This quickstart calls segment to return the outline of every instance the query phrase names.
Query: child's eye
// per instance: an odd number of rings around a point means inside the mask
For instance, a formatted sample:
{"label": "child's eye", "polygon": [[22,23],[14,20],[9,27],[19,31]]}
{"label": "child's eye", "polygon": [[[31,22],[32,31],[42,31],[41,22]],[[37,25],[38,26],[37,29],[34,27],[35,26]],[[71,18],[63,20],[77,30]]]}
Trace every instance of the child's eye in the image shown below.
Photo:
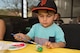
{"label": "child's eye", "polygon": [[47,15],[47,17],[51,17],[53,15]]}
{"label": "child's eye", "polygon": [[43,17],[45,16],[40,15],[39,17]]}

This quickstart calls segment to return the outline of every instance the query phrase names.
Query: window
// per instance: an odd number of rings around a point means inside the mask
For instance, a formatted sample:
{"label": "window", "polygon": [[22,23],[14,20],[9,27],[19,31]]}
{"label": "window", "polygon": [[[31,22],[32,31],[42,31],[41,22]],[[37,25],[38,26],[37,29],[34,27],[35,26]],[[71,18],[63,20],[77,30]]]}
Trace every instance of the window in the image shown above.
{"label": "window", "polygon": [[77,17],[80,16],[80,0],[73,0],[73,17]]}
{"label": "window", "polygon": [[[39,0],[28,0],[28,17],[32,17],[32,14],[31,9],[37,5],[39,5],[37,4],[41,1]],[[34,15],[35,15],[35,14],[34,13]]]}
{"label": "window", "polygon": [[0,15],[7,16],[20,16],[21,18],[22,14],[22,2],[21,1],[23,0],[0,0]]}
{"label": "window", "polygon": [[61,17],[71,17],[71,0],[55,0],[55,2],[57,6],[58,11],[61,15]]}

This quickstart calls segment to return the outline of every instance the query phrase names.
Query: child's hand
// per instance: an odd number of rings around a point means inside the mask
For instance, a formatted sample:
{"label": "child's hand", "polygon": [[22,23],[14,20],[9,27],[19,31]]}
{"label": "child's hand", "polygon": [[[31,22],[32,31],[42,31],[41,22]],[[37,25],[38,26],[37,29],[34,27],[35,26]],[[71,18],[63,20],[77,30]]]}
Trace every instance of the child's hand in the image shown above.
{"label": "child's hand", "polygon": [[54,48],[55,48],[55,47],[54,43],[52,43],[48,41],[49,42],[45,42],[44,46],[46,46],[46,47],[51,49]]}
{"label": "child's hand", "polygon": [[46,46],[46,47],[51,49],[54,48],[65,47],[65,42],[57,42],[59,43],[54,42],[52,43],[48,41],[49,42],[45,42],[44,46]]}
{"label": "child's hand", "polygon": [[25,41],[23,39],[27,36],[21,33],[18,33],[14,35],[14,38],[19,41]]}
{"label": "child's hand", "polygon": [[46,46],[48,48],[53,48],[53,46],[51,42],[45,42],[44,46]]}

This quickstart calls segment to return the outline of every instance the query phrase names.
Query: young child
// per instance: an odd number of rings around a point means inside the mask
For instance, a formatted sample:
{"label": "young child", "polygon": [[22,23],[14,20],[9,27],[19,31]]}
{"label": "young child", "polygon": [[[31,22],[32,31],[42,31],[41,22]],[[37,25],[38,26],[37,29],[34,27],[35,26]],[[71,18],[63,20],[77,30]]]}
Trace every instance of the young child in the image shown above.
{"label": "young child", "polygon": [[42,0],[38,5],[37,7],[32,9],[32,13],[33,12],[37,13],[38,18],[40,23],[34,24],[31,29],[27,34],[27,35],[20,33],[18,33],[14,35],[15,39],[21,41],[26,41],[23,39],[27,38],[25,39],[29,40],[33,39],[36,43],[46,46],[48,48],[54,48],[61,47],[65,47],[65,43],[64,34],[62,30],[59,26],[54,23],[54,19],[55,21],[56,19],[57,8],[55,4],[52,0]]}

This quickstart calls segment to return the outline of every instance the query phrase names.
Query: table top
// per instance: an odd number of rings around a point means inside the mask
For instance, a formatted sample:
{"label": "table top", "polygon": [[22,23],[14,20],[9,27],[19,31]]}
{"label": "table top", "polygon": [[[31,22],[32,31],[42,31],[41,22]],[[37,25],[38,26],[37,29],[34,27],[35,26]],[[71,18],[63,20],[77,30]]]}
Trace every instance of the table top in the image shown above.
{"label": "table top", "polygon": [[[61,48],[49,49],[45,47],[43,47],[43,51],[41,53],[76,53],[80,53],[80,50],[76,50],[64,48]],[[19,50],[11,51],[9,52],[14,53],[39,53],[41,52],[39,52],[36,50],[36,46],[31,44],[26,44],[28,45],[24,48]]]}
{"label": "table top", "polygon": [[9,53],[80,53],[80,50],[71,49],[65,48],[59,48],[49,49],[43,46],[43,51],[42,52],[38,52],[36,49],[36,45],[31,44],[27,44],[26,42],[26,47],[18,50],[10,50],[6,52]]}

